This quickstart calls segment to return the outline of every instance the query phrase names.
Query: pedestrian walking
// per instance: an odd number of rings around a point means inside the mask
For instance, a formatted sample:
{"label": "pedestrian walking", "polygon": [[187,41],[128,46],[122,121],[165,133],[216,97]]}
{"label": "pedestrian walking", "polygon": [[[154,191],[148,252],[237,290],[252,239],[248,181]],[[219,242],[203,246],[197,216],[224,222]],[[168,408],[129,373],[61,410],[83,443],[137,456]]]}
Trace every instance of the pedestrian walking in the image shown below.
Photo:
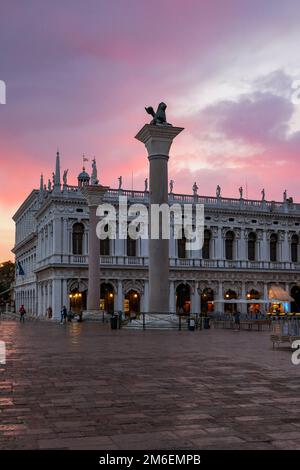
{"label": "pedestrian walking", "polygon": [[25,319],[26,310],[25,309],[24,305],[22,304],[19,310],[20,318],[20,322],[24,323]]}
{"label": "pedestrian walking", "polygon": [[63,307],[61,311],[61,324],[62,324],[66,323],[67,315],[67,311],[66,306],[63,306]]}
{"label": "pedestrian walking", "polygon": [[240,313],[241,312],[237,311],[233,314],[234,316],[235,330],[238,331],[240,330]]}
{"label": "pedestrian walking", "polygon": [[47,310],[47,316],[50,320],[52,317],[52,308],[49,306]]}

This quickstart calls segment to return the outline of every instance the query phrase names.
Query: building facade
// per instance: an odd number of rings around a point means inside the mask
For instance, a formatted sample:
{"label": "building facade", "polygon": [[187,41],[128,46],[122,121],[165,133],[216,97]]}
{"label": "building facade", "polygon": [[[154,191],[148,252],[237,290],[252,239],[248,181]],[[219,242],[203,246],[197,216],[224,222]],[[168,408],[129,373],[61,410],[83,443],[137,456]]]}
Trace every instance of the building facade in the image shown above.
{"label": "building facade", "polygon": [[[219,186],[215,197],[199,196],[193,186],[193,194],[179,194],[169,193],[169,203],[190,204],[204,203],[205,220],[204,243],[202,250],[187,252],[184,239],[176,240],[171,238],[169,252],[170,262],[169,295],[169,308],[171,313],[182,309],[193,313],[232,310],[236,308],[235,300],[241,300],[241,310],[255,307],[257,302],[268,301],[270,287],[277,285],[292,296],[295,301],[278,307],[300,312],[300,247],[300,206],[285,194],[282,202],[266,201],[263,192],[261,200],[243,199],[242,191],[240,198],[222,198]],[[87,203],[81,192],[82,186],[90,184],[90,177],[84,168],[78,177],[78,186],[67,185],[67,171],[60,179],[60,157],[58,153],[53,181],[45,185],[41,176],[40,188],[32,191],[13,217],[16,225],[15,245],[12,251],[15,255],[17,268],[14,293],[16,309],[23,303],[28,312],[42,317],[51,308],[53,318],[59,318],[62,305],[76,312],[85,310],[88,284],[88,260],[89,214]],[[122,310],[126,313],[135,312],[148,312],[148,240],[114,239],[99,240],[100,246],[101,296],[100,309],[110,312]],[[148,204],[150,194],[145,186],[145,191],[123,190],[120,185],[119,189],[108,189],[104,200],[118,208],[119,196],[126,196],[129,204],[138,203]]]}

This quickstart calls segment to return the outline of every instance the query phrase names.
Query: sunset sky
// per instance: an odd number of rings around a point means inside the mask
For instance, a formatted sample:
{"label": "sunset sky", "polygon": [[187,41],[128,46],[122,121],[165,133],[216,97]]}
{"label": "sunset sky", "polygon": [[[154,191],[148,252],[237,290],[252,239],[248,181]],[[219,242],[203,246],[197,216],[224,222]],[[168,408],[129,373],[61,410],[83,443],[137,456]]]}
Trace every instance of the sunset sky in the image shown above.
{"label": "sunset sky", "polygon": [[174,192],[192,193],[192,185],[196,180],[201,195],[215,195],[216,184],[220,184],[223,196],[238,197],[238,186],[248,187],[248,197],[260,199],[261,188],[265,187],[267,199],[281,200],[284,189],[296,200],[300,200],[300,61],[300,1],[222,0],[50,0],[0,0],[0,79],[7,83],[7,105],[0,105],[0,208],[1,214],[0,237],[0,262],[13,257],[10,251],[14,243],[14,226],[10,217],[33,188],[38,188],[41,171],[47,181],[54,169],[56,149],[61,151],[62,169],[69,168],[69,183],[74,184],[81,169],[83,152],[88,157],[96,156],[101,183],[116,188],[118,175],[123,175],[123,187],[131,188],[131,176],[133,171],[135,189],[142,189],[148,170],[148,161],[142,144],[134,139],[137,132],[151,117],[145,113],[144,106],[166,101],[168,122],[186,128],[172,146],[168,176],[175,181]]}

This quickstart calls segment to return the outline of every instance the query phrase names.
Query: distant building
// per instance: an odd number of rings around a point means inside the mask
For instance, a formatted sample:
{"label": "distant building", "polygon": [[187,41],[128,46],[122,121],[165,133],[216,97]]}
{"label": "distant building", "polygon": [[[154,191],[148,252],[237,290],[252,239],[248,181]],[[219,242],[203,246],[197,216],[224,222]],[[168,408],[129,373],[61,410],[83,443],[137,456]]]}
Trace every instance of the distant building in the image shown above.
{"label": "distant building", "polygon": [[[193,312],[203,312],[253,308],[262,308],[261,302],[268,300],[270,288],[275,285],[283,292],[291,294],[295,301],[290,304],[279,298],[276,307],[300,311],[300,260],[299,255],[300,205],[287,198],[282,202],[266,201],[264,190],[262,200],[237,199],[221,197],[219,185],[216,197],[199,196],[194,188],[194,194],[169,194],[170,203],[203,203],[205,207],[205,227],[204,246],[200,252],[186,252],[185,240],[170,240],[170,313],[181,309]],[[84,170],[78,175],[78,186],[67,185],[65,172],[62,185],[60,175],[60,157],[57,153],[53,182],[45,185],[41,176],[40,189],[34,189],[13,216],[16,226],[16,237],[13,252],[16,258],[15,302],[17,310],[23,302],[28,312],[41,316],[51,307],[54,318],[58,318],[63,305],[74,311],[85,310],[88,282],[88,254],[89,214],[86,202],[81,192],[82,186],[90,184],[90,175]],[[128,240],[105,240],[100,242],[101,288],[101,309],[111,312],[118,310],[129,312],[147,311],[148,299],[148,240]],[[117,206],[120,194],[127,196],[129,203],[140,202],[148,204],[149,191],[110,189],[104,199]]]}

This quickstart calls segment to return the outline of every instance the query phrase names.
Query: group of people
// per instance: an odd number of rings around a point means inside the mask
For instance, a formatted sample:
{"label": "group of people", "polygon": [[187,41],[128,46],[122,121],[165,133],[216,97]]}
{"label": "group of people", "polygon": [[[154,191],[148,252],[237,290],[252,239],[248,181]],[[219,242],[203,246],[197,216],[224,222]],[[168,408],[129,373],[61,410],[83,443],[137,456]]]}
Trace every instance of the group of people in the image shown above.
{"label": "group of people", "polygon": [[[72,312],[68,312],[66,306],[63,306],[62,310],[61,311],[61,319],[60,323],[62,324],[66,323],[67,319],[70,323],[74,317],[74,315]],[[24,306],[24,304],[23,303],[20,307],[19,312],[20,318],[20,322],[23,323],[25,322],[25,318],[26,310]],[[52,317],[52,309],[50,306],[47,310],[47,316],[50,320]],[[82,321],[82,313],[80,313],[79,316],[78,321]]]}
{"label": "group of people", "polygon": [[[68,313],[66,306],[64,305],[61,311],[61,318],[60,322],[61,324],[65,324],[68,320],[68,322],[72,322],[72,320],[75,316],[75,314],[74,313],[70,311]],[[78,322],[81,322],[82,320],[82,313],[81,311],[78,315]]]}

